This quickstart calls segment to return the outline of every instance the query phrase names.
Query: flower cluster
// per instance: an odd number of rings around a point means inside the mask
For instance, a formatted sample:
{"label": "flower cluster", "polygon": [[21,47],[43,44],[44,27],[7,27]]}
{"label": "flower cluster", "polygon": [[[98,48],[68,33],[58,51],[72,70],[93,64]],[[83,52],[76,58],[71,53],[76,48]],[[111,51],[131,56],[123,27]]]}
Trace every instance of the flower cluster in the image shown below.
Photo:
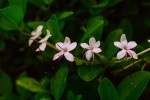
{"label": "flower cluster", "polygon": [[[117,53],[117,59],[121,59],[129,54],[130,57],[136,59],[138,59],[137,54],[132,50],[130,50],[137,46],[136,42],[134,41],[132,41],[128,42],[126,38],[126,35],[124,34],[123,33],[120,39],[120,43],[119,41],[115,41],[114,44],[117,47],[121,49],[123,49]],[[56,43],[55,46],[58,50],[60,52],[56,53],[53,57],[53,60],[55,60],[62,57],[63,56],[69,61],[74,61],[74,56],[69,52],[75,49],[77,45],[77,43],[75,42],[71,43],[71,41],[69,37],[65,37],[64,43],[60,42]],[[93,57],[94,59],[94,53],[100,53],[102,51],[99,47],[100,45],[100,41],[96,41],[94,37],[91,37],[89,40],[89,44],[85,43],[81,43],[80,46],[85,49],[87,49],[86,53],[85,51],[85,56],[88,61]],[[29,40],[29,47],[33,42],[33,41],[37,39],[42,33],[43,26],[41,25],[39,25],[36,30],[35,30],[31,32],[31,36]],[[37,47],[36,51],[44,51],[46,47],[46,43],[49,38],[49,37],[53,36],[51,35],[49,30],[45,30],[47,31],[47,35],[42,39],[39,41],[38,41],[40,44],[38,48]],[[150,42],[150,40],[147,41]]]}
{"label": "flower cluster", "polygon": [[[29,39],[29,45],[30,47],[33,42],[34,41],[39,37],[42,33],[43,26],[41,25],[39,25],[36,30],[32,31],[31,33],[31,37]],[[40,43],[39,47],[35,50],[37,51],[44,51],[46,47],[46,43],[49,38],[49,37],[53,36],[51,35],[49,30],[46,30],[47,34],[44,38],[37,42]]]}

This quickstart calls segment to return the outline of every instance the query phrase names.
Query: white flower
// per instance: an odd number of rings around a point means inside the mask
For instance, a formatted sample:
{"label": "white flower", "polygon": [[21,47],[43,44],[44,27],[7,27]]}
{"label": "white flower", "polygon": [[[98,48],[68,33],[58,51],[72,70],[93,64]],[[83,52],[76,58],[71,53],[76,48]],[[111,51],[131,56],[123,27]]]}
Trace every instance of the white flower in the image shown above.
{"label": "white flower", "polygon": [[137,46],[136,42],[134,41],[127,42],[127,40],[125,34],[122,34],[120,41],[121,42],[115,41],[114,44],[115,46],[123,50],[121,50],[121,51],[117,53],[117,59],[122,59],[125,55],[126,57],[127,53],[133,58],[136,59],[138,59],[137,54],[133,51],[129,49],[131,49]]}
{"label": "white flower", "polygon": [[49,38],[49,37],[53,36],[51,35],[49,30],[45,30],[47,31],[47,36],[46,34],[45,38],[44,38],[38,42],[41,43],[39,47],[39,48],[36,49],[36,51],[44,51],[46,47],[46,43]]}
{"label": "white flower", "polygon": [[150,39],[148,39],[148,42],[150,42]]}
{"label": "white flower", "polygon": [[74,49],[76,49],[74,48],[78,45],[77,44],[76,42],[71,43],[70,39],[68,38],[70,37],[65,37],[64,43],[60,42],[56,43],[56,45],[55,45],[58,50],[60,50],[60,52],[55,54],[53,58],[53,60],[59,59],[58,58],[63,56],[64,55],[66,59],[72,62],[73,60],[74,62],[74,58],[73,55],[68,51],[72,51]]}
{"label": "white flower", "polygon": [[42,33],[43,26],[41,25],[39,25],[36,30],[32,31],[31,33],[31,37],[29,39],[29,46],[31,46],[31,45],[36,38],[38,38],[38,35],[39,37]]}
{"label": "white flower", "polygon": [[94,37],[93,37],[89,39],[89,45],[85,43],[81,43],[80,46],[83,48],[88,49],[86,52],[86,59],[89,60],[90,60],[93,55],[94,58],[94,53],[98,53],[102,51],[99,47],[100,45],[100,41],[97,41],[97,43]]}

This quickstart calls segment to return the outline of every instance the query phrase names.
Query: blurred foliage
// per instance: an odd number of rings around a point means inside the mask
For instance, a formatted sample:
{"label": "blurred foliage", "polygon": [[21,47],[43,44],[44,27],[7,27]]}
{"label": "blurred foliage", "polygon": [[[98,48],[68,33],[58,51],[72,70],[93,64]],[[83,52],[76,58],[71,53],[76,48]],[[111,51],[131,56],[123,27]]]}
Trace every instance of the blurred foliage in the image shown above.
{"label": "blurred foliage", "polygon": [[[117,60],[115,57],[118,50],[113,44],[114,41],[119,41],[121,34],[125,33],[128,40],[135,40],[139,45],[134,49],[137,53],[150,47],[150,43],[146,42],[148,38],[150,38],[150,0],[140,0],[142,1],[134,0],[0,0],[0,100],[101,100],[138,100],[149,100],[150,88],[149,82],[150,76],[150,52],[144,54],[139,57],[142,61],[135,64],[132,58],[129,62],[123,59],[114,63],[112,62]],[[74,55],[82,59],[76,59],[77,62],[71,63],[63,59],[52,61],[53,55],[57,52],[48,46],[44,52],[35,52],[35,51],[39,44],[35,41],[31,47],[28,46],[28,41],[31,31],[35,29],[39,25],[44,25],[43,33],[46,34],[46,29],[51,30],[52,38],[48,40],[51,44],[55,44],[57,42],[63,41],[65,36],[70,37],[72,42],[75,41],[79,44],[82,42],[88,42],[89,37],[95,37],[97,41],[101,41],[101,45],[102,51],[101,55],[95,55],[94,61],[85,61],[84,54],[79,46],[73,52]],[[121,72],[115,72],[118,68],[122,68],[132,62],[134,65],[130,68]],[[145,71],[140,71],[143,67]]]}

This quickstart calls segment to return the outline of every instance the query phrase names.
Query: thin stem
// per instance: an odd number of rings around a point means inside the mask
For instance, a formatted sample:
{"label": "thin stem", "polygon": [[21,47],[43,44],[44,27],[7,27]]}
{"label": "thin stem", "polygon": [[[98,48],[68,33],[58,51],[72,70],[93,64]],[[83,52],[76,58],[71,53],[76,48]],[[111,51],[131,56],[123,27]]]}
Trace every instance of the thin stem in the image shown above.
{"label": "thin stem", "polygon": [[136,61],[122,68],[115,71],[114,70],[115,73],[120,72],[134,65],[135,64],[140,62],[144,60],[140,59]]}

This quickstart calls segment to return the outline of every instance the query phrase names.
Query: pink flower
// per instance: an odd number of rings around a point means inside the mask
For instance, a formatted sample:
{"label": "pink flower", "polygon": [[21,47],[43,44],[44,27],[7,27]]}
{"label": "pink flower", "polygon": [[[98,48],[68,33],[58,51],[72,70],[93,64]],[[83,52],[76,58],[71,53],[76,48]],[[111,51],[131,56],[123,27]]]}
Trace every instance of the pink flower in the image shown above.
{"label": "pink flower", "polygon": [[94,37],[93,37],[89,39],[89,45],[86,43],[82,43],[79,45],[83,48],[87,49],[86,54],[86,59],[89,60],[93,57],[92,56],[94,57],[94,53],[98,53],[102,51],[99,47],[100,45],[100,41],[97,41],[97,43]]}
{"label": "pink flower", "polygon": [[51,37],[52,36],[49,31],[50,30],[46,30],[47,32],[47,36],[46,34],[45,38],[44,38],[38,42],[41,43],[39,47],[39,48],[36,49],[36,51],[44,51],[46,47],[46,43],[50,36]]}
{"label": "pink flower", "polygon": [[64,43],[60,42],[56,43],[56,45],[55,45],[58,50],[60,50],[60,52],[55,54],[53,58],[53,60],[59,59],[58,58],[63,56],[64,55],[67,60],[72,62],[73,60],[74,62],[74,57],[73,56],[70,52],[71,50],[72,52],[73,48],[74,50],[77,45],[77,43],[75,42],[71,43],[70,38],[69,37],[65,37]]}
{"label": "pink flower", "polygon": [[126,57],[127,53],[133,58],[136,59],[138,59],[137,54],[133,51],[129,49],[131,49],[137,46],[136,42],[134,41],[127,42],[126,35],[124,34],[122,34],[120,41],[121,42],[115,41],[114,44],[115,46],[123,50],[121,50],[121,51],[117,53],[117,59],[122,59],[125,55]]}

